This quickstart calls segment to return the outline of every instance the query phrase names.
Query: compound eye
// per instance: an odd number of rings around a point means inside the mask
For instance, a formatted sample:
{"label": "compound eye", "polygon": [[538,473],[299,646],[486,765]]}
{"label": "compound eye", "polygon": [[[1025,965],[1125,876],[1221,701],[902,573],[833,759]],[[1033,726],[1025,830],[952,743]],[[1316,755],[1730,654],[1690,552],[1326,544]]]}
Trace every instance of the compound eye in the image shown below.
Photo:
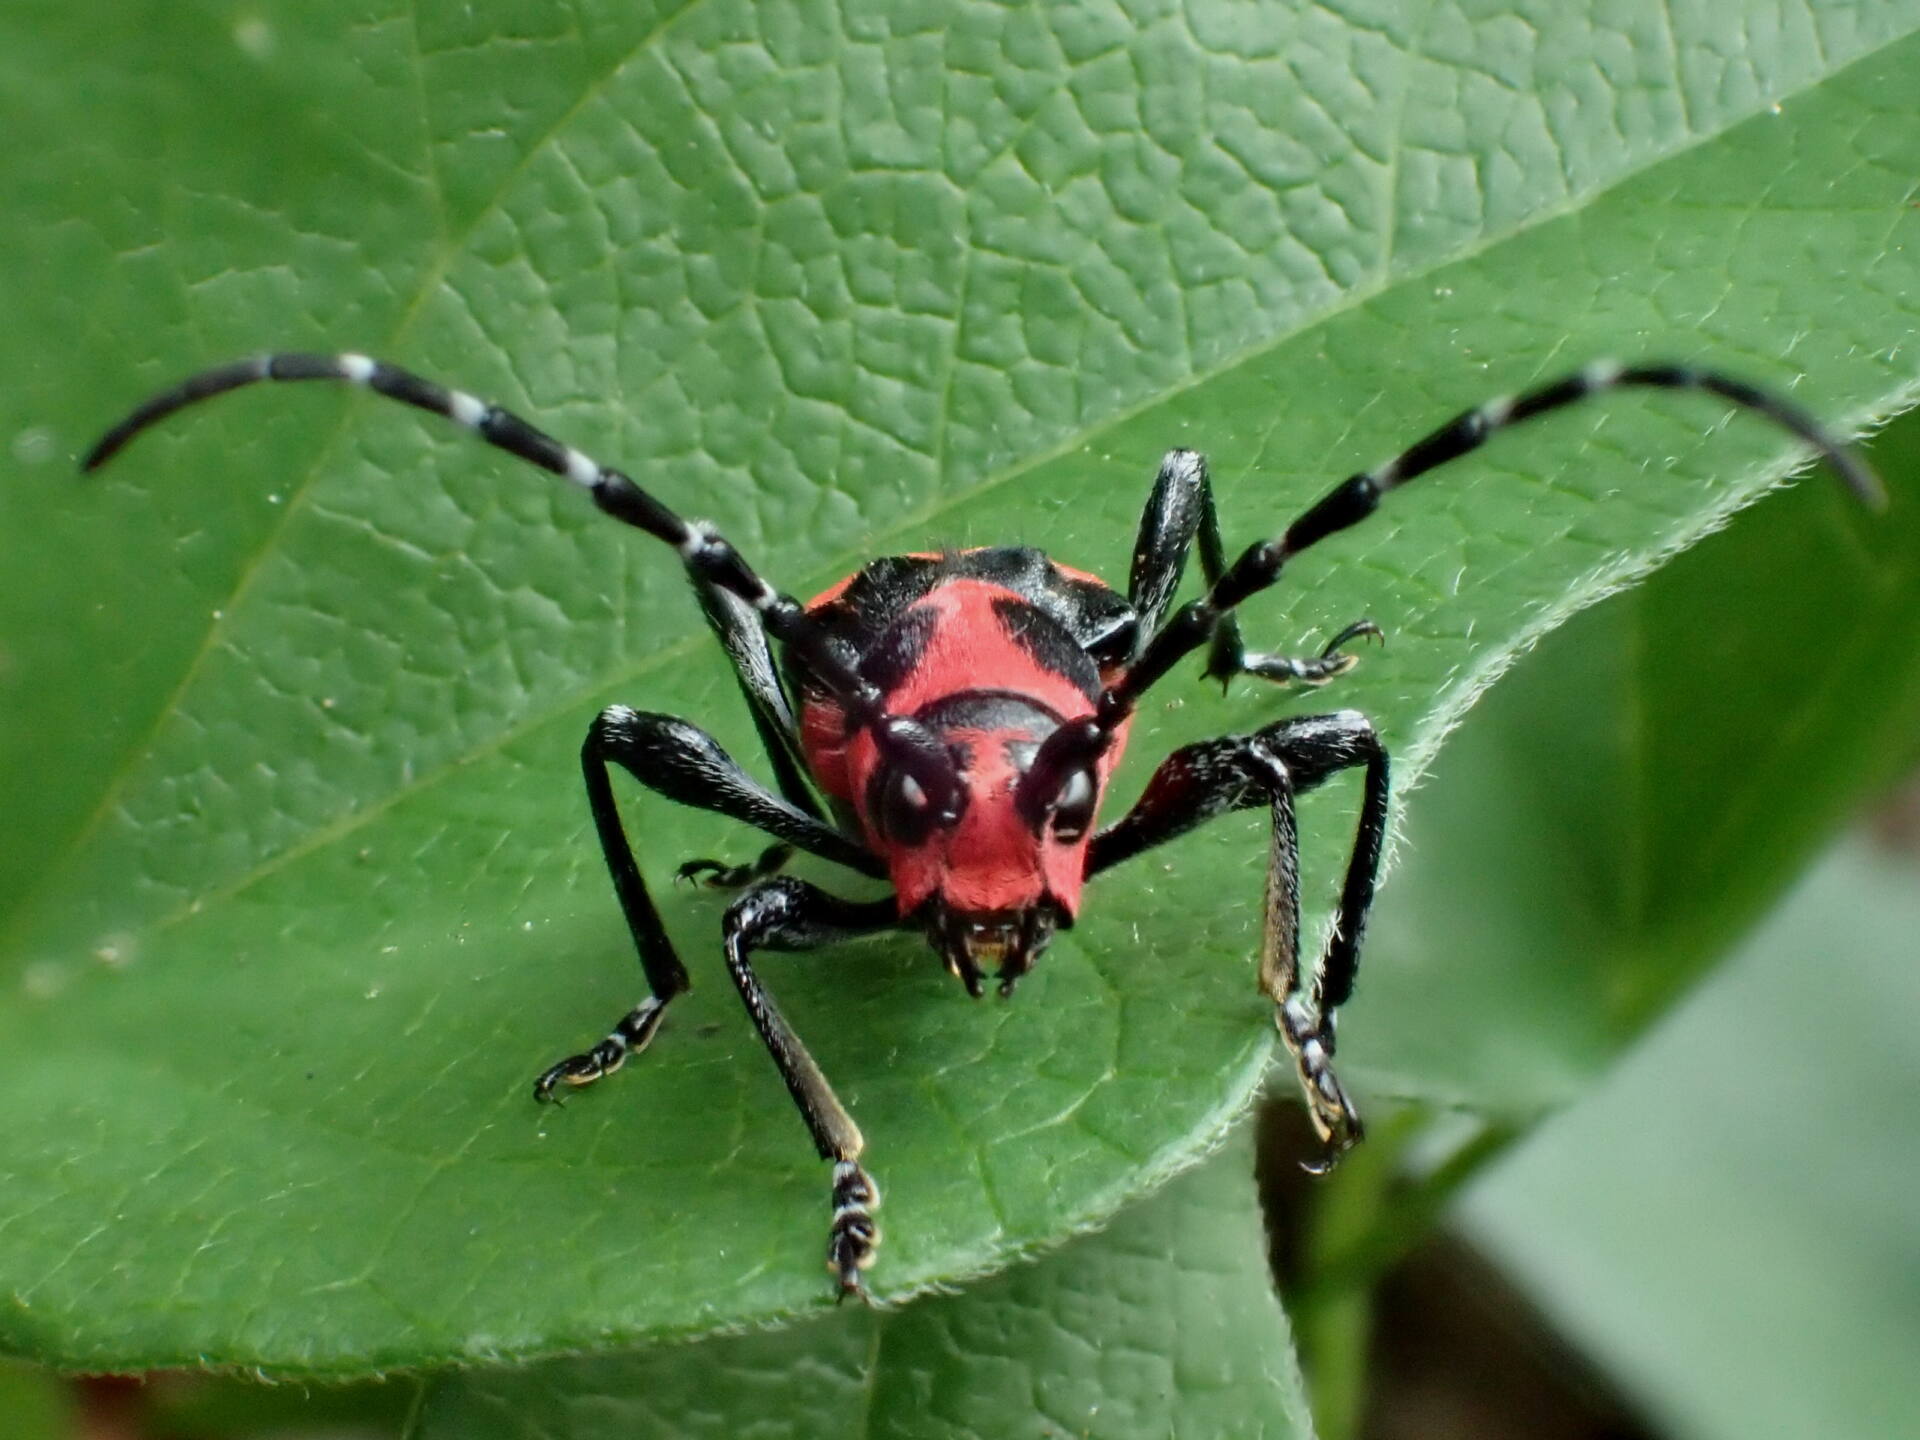
{"label": "compound eye", "polygon": [[880,821],[889,838],[901,844],[911,846],[925,842],[934,827],[933,806],[925,790],[912,774],[903,769],[895,769],[887,776],[881,796]]}
{"label": "compound eye", "polygon": [[1097,787],[1093,776],[1087,768],[1078,768],[1068,774],[1057,793],[1052,812],[1052,824],[1056,840],[1073,841],[1083,836],[1091,823],[1097,798]]}

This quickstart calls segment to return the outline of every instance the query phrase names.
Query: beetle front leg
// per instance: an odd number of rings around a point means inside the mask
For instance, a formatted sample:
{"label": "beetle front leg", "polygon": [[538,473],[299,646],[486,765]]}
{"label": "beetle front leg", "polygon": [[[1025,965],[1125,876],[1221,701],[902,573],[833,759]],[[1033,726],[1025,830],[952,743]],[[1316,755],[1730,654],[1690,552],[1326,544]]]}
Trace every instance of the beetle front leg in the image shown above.
{"label": "beetle front leg", "polygon": [[[1307,1168],[1323,1173],[1362,1137],[1361,1121],[1333,1072],[1336,1010],[1351,997],[1357,975],[1360,949],[1377,882],[1388,814],[1388,757],[1369,721],[1352,711],[1282,723],[1255,736],[1249,752],[1269,770],[1274,828],[1266,897],[1260,983],[1275,1005],[1276,1023],[1297,1067],[1314,1125],[1328,1148],[1325,1159]],[[1298,842],[1292,804],[1295,787],[1316,784],[1332,773],[1358,764],[1365,766],[1362,804],[1333,927],[1312,973],[1303,975],[1299,954]]]}
{"label": "beetle front leg", "polygon": [[[881,868],[859,843],[759,785],[709,735],[684,720],[613,705],[601,712],[592,725],[580,753],[590,808],[613,884],[651,992],[596,1044],[549,1067],[534,1081],[534,1098],[543,1102],[553,1099],[562,1086],[582,1087],[611,1073],[651,1042],[670,1003],[691,985],[628,845],[611,786],[609,767],[618,764],[649,790],[681,803],[726,815],[780,838],[758,862],[778,867],[796,846],[871,874]],[[693,862],[695,872],[715,862]]]}
{"label": "beetle front leg", "polygon": [[[1336,1011],[1352,994],[1366,919],[1373,899],[1386,830],[1389,758],[1369,722],[1355,711],[1280,721],[1250,736],[1230,736],[1181,748],[1164,761],[1133,810],[1094,839],[1089,858],[1089,874],[1109,868],[1226,813],[1267,804],[1274,820],[1263,920],[1259,986],[1274,1004],[1276,1025],[1294,1060],[1314,1124],[1329,1149],[1324,1161],[1308,1168],[1325,1171],[1362,1136],[1361,1122],[1332,1069]],[[1310,972],[1300,962],[1298,847],[1294,797],[1357,765],[1366,768],[1361,811],[1332,932]]]}
{"label": "beetle front leg", "polygon": [[833,1163],[830,1196],[832,1214],[827,1249],[827,1265],[836,1278],[839,1296],[865,1295],[862,1272],[872,1264],[880,1237],[872,1212],[879,1206],[879,1189],[859,1163],[865,1140],[808,1051],[785,1020],[749,963],[753,950],[803,950],[899,924],[894,899],[860,902],[846,900],[789,877],[770,880],[741,896],[727,910],[723,926],[727,965],[745,1006],[805,1122],[822,1159]]}
{"label": "beetle front leg", "polygon": [[1256,736],[1249,743],[1245,759],[1264,773],[1273,827],[1264,901],[1259,986],[1274,1003],[1276,1027],[1294,1060],[1312,1121],[1327,1150],[1324,1160],[1307,1165],[1314,1173],[1324,1173],[1363,1136],[1363,1124],[1333,1072],[1334,1012],[1325,1002],[1325,987],[1320,973],[1303,986],[1299,954],[1300,926],[1298,837],[1292,773],[1265,738]]}

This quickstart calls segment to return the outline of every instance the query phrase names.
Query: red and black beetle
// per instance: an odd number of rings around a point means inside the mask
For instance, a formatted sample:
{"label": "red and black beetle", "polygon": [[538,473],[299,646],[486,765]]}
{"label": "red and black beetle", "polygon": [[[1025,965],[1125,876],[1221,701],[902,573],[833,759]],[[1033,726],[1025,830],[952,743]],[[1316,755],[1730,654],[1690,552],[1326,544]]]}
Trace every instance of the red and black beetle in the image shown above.
{"label": "red and black beetle", "polygon": [[[723,950],[734,982],[834,1177],[828,1259],[842,1293],[858,1292],[875,1252],[877,1189],[859,1162],[864,1138],[751,968],[756,949],[803,949],[855,933],[917,927],[972,995],[990,971],[1004,996],[1078,912],[1086,879],[1226,812],[1266,805],[1274,822],[1259,973],[1331,1163],[1361,1136],[1360,1119],[1332,1072],[1336,1010],[1351,994],[1388,820],[1388,757],[1366,717],[1351,711],[1296,718],[1177,750],[1160,765],[1134,809],[1102,830],[1093,823],[1140,697],[1179,660],[1206,646],[1208,674],[1323,683],[1352,666],[1346,644],[1379,631],[1367,620],[1346,627],[1320,654],[1302,660],[1244,650],[1233,610],[1275,582],[1289,559],[1371,514],[1384,493],[1477,447],[1502,428],[1622,386],[1703,390],[1770,419],[1814,447],[1864,501],[1880,503],[1876,477],[1795,405],[1734,378],[1686,366],[1596,364],[1554,383],[1459,414],[1388,462],[1337,485],[1275,539],[1253,545],[1228,564],[1203,457],[1176,449],[1163,460],[1141,523],[1125,595],[1028,547],[997,547],[879,558],[805,605],[773,589],[708,525],[683,519],[633,482],[499,408],[362,355],[274,354],[211,369],[142,404],[98,441],[82,464],[92,471],[148,426],[190,403],[262,380],[342,380],[456,421],[494,445],[584,487],[602,510],[673,545],[733,666],[776,778],[770,791],[689,721],[612,705],[594,721],[581,752],[592,815],[651,993],[593,1048],[555,1064],[535,1081],[536,1099],[602,1078],[651,1040],[669,1003],[690,985],[632,856],[610,789],[610,763],[666,797],[748,823],[778,842],[748,867],[692,860],[679,873],[742,891],[723,918]],[[1348,768],[1364,768],[1362,808],[1330,939],[1312,967],[1301,965],[1295,796]],[[892,883],[892,896],[852,902],[777,872],[795,847]],[[1176,610],[1171,603],[1196,538],[1207,593]]]}

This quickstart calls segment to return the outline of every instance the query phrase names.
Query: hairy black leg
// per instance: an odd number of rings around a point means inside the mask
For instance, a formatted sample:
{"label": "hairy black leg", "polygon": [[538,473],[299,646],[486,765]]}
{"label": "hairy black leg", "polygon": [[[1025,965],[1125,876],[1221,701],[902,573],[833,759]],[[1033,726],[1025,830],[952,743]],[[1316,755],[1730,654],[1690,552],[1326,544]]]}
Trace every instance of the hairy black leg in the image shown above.
{"label": "hairy black leg", "polygon": [[1141,644],[1159,629],[1181,581],[1193,541],[1199,538],[1203,571],[1210,584],[1226,563],[1205,457],[1193,450],[1177,449],[1169,451],[1163,458],[1141,520],[1130,568],[1128,594],[1136,613]]}
{"label": "hairy black leg", "polygon": [[725,890],[738,889],[754,881],[771,877],[779,872],[792,857],[794,848],[783,842],[766,848],[752,863],[731,865],[709,858],[692,859],[682,864],[676,872],[676,880],[695,882],[706,889]]}
{"label": "hairy black leg", "polygon": [[632,854],[613,794],[608,766],[619,763],[648,789],[684,804],[721,813],[774,835],[781,841],[873,875],[884,874],[884,866],[857,843],[770,793],[744,772],[704,731],[678,718],[610,706],[596,718],[582,747],[582,766],[591,811],[615,890],[652,994],[625,1017],[595,1047],[550,1066],[535,1082],[535,1098],[549,1100],[559,1085],[583,1086],[611,1072],[651,1040],[669,1003],[690,984]]}
{"label": "hairy black leg", "polygon": [[645,787],[679,803],[736,819],[787,844],[871,876],[885,877],[885,864],[856,839],[790,804],[753,779],[706,731],[679,717],[633,710],[617,705],[606,708],[592,725],[582,753],[590,777],[597,770],[604,784],[606,762],[620,763]]}
{"label": "hairy black leg", "polygon": [[803,1119],[822,1159],[833,1163],[830,1202],[833,1211],[826,1257],[842,1296],[865,1293],[860,1275],[872,1262],[880,1236],[872,1214],[879,1204],[879,1189],[858,1162],[865,1141],[818,1066],[780,1012],[752,968],[749,957],[755,950],[806,950],[854,935],[898,926],[900,922],[892,898],[866,902],[847,901],[790,877],[769,880],[735,900],[726,913],[723,928],[727,966],[745,1005]]}
{"label": "hairy black leg", "polygon": [[[1137,613],[1139,641],[1142,646],[1159,629],[1176,592],[1193,542],[1198,539],[1203,578],[1211,588],[1226,570],[1225,550],[1205,457],[1191,450],[1175,449],[1163,458],[1141,522],[1130,569],[1129,598]],[[1362,636],[1380,637],[1381,631],[1366,619],[1341,630],[1316,656],[1301,658],[1245,650],[1236,615],[1230,611],[1218,615],[1210,644],[1206,674],[1225,683],[1242,672],[1278,682],[1295,681],[1317,686],[1351,669],[1358,659],[1341,647]]]}
{"label": "hairy black leg", "polygon": [[[1349,712],[1281,721],[1249,736],[1230,736],[1181,748],[1159,766],[1141,799],[1127,815],[1095,837],[1089,857],[1089,874],[1098,873],[1231,811],[1267,804],[1272,813],[1273,834],[1265,901],[1260,986],[1275,1005],[1276,1022],[1295,1062],[1314,1122],[1328,1148],[1324,1169],[1361,1137],[1359,1116],[1333,1074],[1335,1012],[1352,995],[1367,915],[1371,907],[1386,830],[1389,767],[1387,755],[1366,717]],[[1298,846],[1293,797],[1356,765],[1366,767],[1361,810],[1332,932],[1312,972],[1304,971],[1299,958]]]}
{"label": "hairy black leg", "polygon": [[[793,709],[756,609],[722,588],[702,582],[693,575],[694,590],[707,621],[728,656],[742,694],[747,703],[781,795],[796,808],[823,820],[825,814],[807,778]],[[794,853],[792,846],[783,843],[768,847],[750,864],[731,864],[708,858],[689,859],[676,870],[676,880],[695,881],[707,889],[732,890],[778,873]]]}
{"label": "hairy black leg", "polygon": [[[1275,837],[1269,876],[1260,977],[1262,988],[1275,1003],[1277,1024],[1295,1063],[1316,1129],[1328,1147],[1324,1160],[1308,1168],[1324,1172],[1362,1137],[1362,1123],[1332,1070],[1337,1008],[1351,996],[1357,976],[1360,951],[1377,881],[1387,822],[1388,758],[1370,724],[1362,716],[1350,712],[1291,723],[1264,737],[1263,746],[1284,775],[1326,774],[1358,763],[1365,766],[1362,804],[1333,927],[1313,971],[1304,976],[1299,957],[1298,840],[1291,830],[1291,786],[1275,787]],[[1288,824],[1284,852],[1279,814],[1284,790]]]}
{"label": "hairy black leg", "polygon": [[824,818],[823,811],[807,779],[793,709],[773,657],[764,628],[755,609],[722,588],[701,582],[695,575],[694,588],[706,619],[728,656],[774,772],[777,787],[785,799],[808,814]]}

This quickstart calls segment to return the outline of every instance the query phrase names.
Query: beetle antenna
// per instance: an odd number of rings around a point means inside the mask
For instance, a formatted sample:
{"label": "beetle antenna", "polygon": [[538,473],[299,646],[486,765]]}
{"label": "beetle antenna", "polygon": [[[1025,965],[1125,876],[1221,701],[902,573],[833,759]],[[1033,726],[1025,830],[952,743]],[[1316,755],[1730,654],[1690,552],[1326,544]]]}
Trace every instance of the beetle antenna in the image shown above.
{"label": "beetle antenna", "polygon": [[776,590],[756,573],[729,543],[704,522],[684,519],[621,472],[605,466],[503,408],[366,355],[281,352],[258,355],[203,371],[141,403],[96,442],[80,463],[84,473],[97,470],[146,429],[192,404],[262,381],[342,381],[454,421],[492,445],[587,490],[600,510],[675,547],[694,580],[725,590],[753,608],[768,633],[790,648],[841,703],[850,722],[869,729],[893,761],[913,774],[939,809],[952,809],[960,788],[950,756],[923,725],[886,711],[884,693],[865,677],[797,600]]}
{"label": "beetle antenna", "polygon": [[1178,610],[1158,628],[1119,679],[1102,693],[1096,717],[1059,730],[1043,746],[1032,765],[1035,772],[1062,773],[1105,749],[1119,723],[1132,712],[1141,696],[1184,656],[1208,642],[1223,615],[1276,582],[1286,562],[1322,540],[1359,523],[1374,512],[1382,496],[1433,469],[1476,450],[1502,429],[1620,388],[1637,387],[1706,391],[1774,422],[1810,445],[1861,502],[1878,511],[1888,503],[1883,483],[1863,459],[1831,435],[1810,414],[1781,396],[1716,371],[1674,364],[1625,365],[1599,361],[1554,382],[1465,411],[1375,469],[1352,476],[1317,501],[1276,539],[1254,543],[1223,573],[1206,596]]}

